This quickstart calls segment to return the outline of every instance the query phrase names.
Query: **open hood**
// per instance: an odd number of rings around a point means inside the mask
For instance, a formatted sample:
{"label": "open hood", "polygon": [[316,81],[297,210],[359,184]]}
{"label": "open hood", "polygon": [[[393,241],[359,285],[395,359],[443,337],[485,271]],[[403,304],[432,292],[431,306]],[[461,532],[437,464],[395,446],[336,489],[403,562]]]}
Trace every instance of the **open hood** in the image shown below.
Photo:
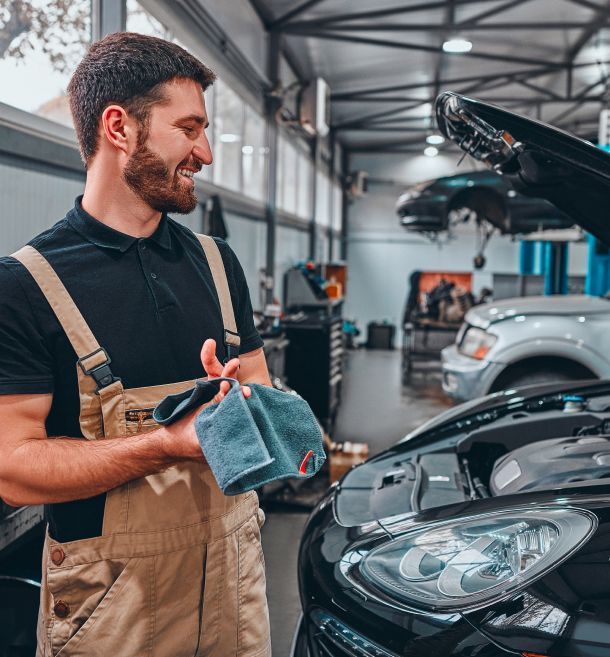
{"label": "open hood", "polygon": [[545,198],[571,217],[575,222],[610,246],[610,155],[586,141],[558,129],[489,104],[446,91],[436,99],[436,111],[438,126],[444,135],[458,144],[461,149],[508,179],[516,190],[526,195]]}

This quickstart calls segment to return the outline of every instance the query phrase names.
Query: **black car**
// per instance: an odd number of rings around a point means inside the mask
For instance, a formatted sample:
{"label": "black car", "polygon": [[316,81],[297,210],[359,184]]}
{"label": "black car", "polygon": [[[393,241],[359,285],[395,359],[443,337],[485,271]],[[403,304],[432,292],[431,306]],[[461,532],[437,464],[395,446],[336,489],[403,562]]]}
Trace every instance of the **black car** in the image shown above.
{"label": "black car", "polygon": [[490,170],[466,172],[416,184],[399,197],[396,208],[402,226],[409,231],[425,233],[436,233],[448,230],[451,224],[469,219],[473,212],[479,222],[484,220],[504,234],[526,234],[541,230],[570,228],[575,222],[543,198],[530,198],[515,191],[511,184]]}
{"label": "black car", "polygon": [[[353,469],[326,493],[308,520],[299,552],[299,582],[303,612],[290,657],[499,657],[512,654],[527,657],[600,657],[610,655],[610,381],[554,384],[505,391],[455,407],[419,428],[397,445]],[[446,93],[437,100],[438,122],[444,134],[527,194],[545,196],[600,239],[609,242],[610,226],[606,207],[610,192],[610,156],[588,143],[550,127],[491,106]]]}

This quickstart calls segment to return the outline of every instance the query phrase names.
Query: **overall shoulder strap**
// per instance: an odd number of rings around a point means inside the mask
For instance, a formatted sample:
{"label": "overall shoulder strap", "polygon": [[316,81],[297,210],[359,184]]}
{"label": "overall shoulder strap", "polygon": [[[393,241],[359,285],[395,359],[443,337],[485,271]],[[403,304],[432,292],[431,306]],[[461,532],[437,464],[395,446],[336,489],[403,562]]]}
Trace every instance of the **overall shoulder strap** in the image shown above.
{"label": "overall shoulder strap", "polygon": [[44,256],[31,246],[25,246],[11,256],[22,263],[34,278],[58,319],[78,357],[78,364],[86,375],[92,376],[95,380],[99,389],[109,385],[118,379],[112,375],[109,366],[111,360],[106,351],[100,346],[73,300],[54,270]]}
{"label": "overall shoulder strap", "polygon": [[224,329],[224,339],[226,351],[226,357],[225,362],[239,355],[240,337],[237,329],[231,297],[224,264],[218,246],[212,237],[200,234],[196,235],[205,253],[213,278],[219,300]]}

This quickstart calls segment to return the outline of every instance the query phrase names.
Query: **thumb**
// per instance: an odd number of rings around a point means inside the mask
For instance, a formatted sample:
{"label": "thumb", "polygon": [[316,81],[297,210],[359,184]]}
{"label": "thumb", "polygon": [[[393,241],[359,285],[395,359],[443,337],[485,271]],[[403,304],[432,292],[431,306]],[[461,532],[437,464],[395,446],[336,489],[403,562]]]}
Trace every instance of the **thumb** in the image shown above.
{"label": "thumb", "polygon": [[202,346],[201,355],[201,362],[208,376],[213,377],[221,376],[223,368],[216,355],[216,342],[212,339],[207,339]]}

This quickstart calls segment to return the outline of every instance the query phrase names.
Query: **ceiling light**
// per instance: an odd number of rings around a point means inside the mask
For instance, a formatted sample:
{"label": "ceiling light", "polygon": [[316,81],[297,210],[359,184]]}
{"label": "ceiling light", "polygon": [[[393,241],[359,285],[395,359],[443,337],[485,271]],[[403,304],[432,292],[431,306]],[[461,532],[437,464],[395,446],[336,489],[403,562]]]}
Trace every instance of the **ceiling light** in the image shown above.
{"label": "ceiling light", "polygon": [[427,136],[426,141],[428,144],[433,145],[439,145],[444,143],[445,139],[442,135],[438,134],[432,134]]}
{"label": "ceiling light", "polygon": [[226,143],[233,143],[239,141],[240,139],[239,135],[234,134],[230,133],[224,133],[220,135],[220,141]]}
{"label": "ceiling light", "polygon": [[443,43],[443,51],[449,53],[467,53],[471,51],[473,46],[472,42],[462,37],[455,36],[450,38]]}
{"label": "ceiling light", "polygon": [[249,145],[246,145],[242,147],[242,153],[245,155],[251,155],[254,153],[254,149],[253,146]]}
{"label": "ceiling light", "polygon": [[434,157],[438,155],[439,151],[435,146],[429,146],[424,149],[424,154],[429,157]]}

